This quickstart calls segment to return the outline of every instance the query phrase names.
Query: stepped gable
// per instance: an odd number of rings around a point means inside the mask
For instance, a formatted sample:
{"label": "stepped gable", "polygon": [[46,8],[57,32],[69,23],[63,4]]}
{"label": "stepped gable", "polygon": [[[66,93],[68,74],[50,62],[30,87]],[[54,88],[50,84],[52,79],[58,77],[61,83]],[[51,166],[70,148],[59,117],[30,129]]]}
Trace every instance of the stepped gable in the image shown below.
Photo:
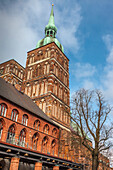
{"label": "stepped gable", "polygon": [[32,101],[32,99],[23,93],[19,91],[12,85],[5,81],[4,79],[0,78],[0,96],[1,96],[10,101],[21,107],[34,114],[47,121],[57,126],[46,114]]}

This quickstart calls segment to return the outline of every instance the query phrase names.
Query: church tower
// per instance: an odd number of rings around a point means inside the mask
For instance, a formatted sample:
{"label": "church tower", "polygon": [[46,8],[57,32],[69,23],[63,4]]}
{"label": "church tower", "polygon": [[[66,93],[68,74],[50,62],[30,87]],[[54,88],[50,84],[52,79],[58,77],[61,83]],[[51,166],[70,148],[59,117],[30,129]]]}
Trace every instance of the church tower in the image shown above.
{"label": "church tower", "polygon": [[65,56],[63,47],[57,39],[56,37],[57,29],[55,25],[54,18],[53,4],[52,7],[51,12],[48,24],[45,28],[45,37],[37,43],[36,48],[37,49],[32,50],[27,53],[27,59],[25,71],[25,77],[23,83],[23,87],[24,93],[28,95],[48,116],[60,126],[65,128],[68,129],[70,125],[70,100],[69,79],[69,59]]}

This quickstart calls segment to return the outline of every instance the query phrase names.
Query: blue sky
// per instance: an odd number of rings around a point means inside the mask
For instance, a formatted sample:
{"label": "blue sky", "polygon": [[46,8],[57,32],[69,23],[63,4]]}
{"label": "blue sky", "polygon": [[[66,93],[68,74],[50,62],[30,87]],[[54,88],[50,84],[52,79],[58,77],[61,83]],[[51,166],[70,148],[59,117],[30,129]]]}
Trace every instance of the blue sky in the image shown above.
{"label": "blue sky", "polygon": [[93,89],[97,88],[101,90],[105,96],[106,99],[113,104],[113,0],[49,0],[0,0],[0,63],[8,60],[12,58],[16,60],[25,67],[27,52],[35,48],[38,41],[44,37],[44,29],[48,22],[50,14],[51,8],[51,4],[54,3],[55,24],[56,24],[58,30],[57,37],[58,39],[64,47],[65,53],[70,61],[70,89],[71,95],[80,88]]}
{"label": "blue sky", "polygon": [[[57,36],[58,39],[64,47],[65,52],[66,56],[70,59],[70,88],[71,94],[78,89],[82,87],[89,89],[99,88],[104,94],[108,100],[113,101],[113,1],[111,0],[70,0],[54,0],[54,5],[55,23],[57,27],[58,31]],[[50,14],[51,8],[52,0],[12,0],[0,0],[0,62],[3,62],[13,58],[23,65],[25,67],[27,51],[34,49],[38,41],[44,37],[44,29],[48,22]]]}

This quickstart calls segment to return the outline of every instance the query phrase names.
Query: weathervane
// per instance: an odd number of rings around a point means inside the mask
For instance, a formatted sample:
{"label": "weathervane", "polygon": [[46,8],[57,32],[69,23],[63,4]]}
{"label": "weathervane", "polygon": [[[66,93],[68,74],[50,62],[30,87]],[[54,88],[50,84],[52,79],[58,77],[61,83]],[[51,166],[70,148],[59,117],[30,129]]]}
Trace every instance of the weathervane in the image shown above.
{"label": "weathervane", "polygon": [[52,1],[52,6],[54,6],[53,0]]}

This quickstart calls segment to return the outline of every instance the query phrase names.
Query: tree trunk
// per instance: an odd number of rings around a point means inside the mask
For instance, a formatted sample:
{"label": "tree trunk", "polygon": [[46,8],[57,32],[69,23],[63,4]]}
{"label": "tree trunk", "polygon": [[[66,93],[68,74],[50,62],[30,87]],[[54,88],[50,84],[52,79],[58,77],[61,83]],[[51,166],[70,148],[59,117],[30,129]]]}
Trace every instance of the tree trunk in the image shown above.
{"label": "tree trunk", "polygon": [[92,156],[92,170],[98,170],[98,164],[99,166],[98,158],[98,154],[93,153]]}

